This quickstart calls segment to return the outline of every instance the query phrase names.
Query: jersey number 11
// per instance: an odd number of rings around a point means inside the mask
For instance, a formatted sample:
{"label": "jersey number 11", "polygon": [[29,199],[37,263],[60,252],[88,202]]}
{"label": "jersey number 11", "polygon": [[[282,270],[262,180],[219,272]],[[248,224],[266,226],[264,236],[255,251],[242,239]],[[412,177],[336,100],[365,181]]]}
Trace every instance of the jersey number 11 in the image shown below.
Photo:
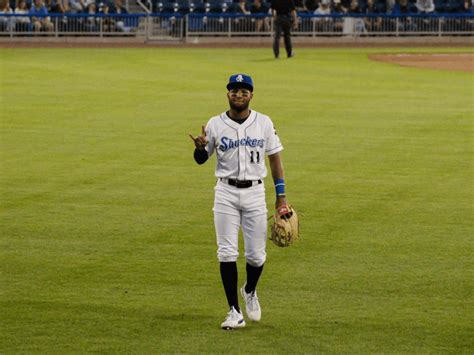
{"label": "jersey number 11", "polygon": [[254,162],[259,163],[260,161],[260,152],[258,151],[250,151],[251,158],[250,161],[252,163],[256,163]]}

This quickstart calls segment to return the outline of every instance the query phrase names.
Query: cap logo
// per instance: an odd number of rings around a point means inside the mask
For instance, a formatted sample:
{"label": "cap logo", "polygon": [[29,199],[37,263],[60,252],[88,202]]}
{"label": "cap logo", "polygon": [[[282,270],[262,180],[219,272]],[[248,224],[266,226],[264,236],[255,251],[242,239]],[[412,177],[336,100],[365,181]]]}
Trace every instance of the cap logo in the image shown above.
{"label": "cap logo", "polygon": [[239,82],[243,82],[243,80],[244,80],[242,75],[238,75],[236,78],[236,81]]}

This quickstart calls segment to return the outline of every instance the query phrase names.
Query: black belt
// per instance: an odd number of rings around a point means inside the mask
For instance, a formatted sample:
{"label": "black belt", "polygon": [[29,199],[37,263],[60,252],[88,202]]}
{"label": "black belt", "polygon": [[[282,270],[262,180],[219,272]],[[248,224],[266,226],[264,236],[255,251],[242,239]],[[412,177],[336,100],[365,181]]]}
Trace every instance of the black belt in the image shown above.
{"label": "black belt", "polygon": [[251,187],[255,185],[262,184],[262,180],[238,180],[234,179],[220,178],[220,181],[227,183],[238,188],[247,188]]}

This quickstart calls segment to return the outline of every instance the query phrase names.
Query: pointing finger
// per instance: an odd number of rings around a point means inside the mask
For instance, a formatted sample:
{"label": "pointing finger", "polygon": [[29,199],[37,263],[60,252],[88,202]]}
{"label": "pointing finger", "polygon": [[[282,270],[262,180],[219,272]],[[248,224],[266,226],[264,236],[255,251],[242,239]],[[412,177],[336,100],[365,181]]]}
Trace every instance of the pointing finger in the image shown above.
{"label": "pointing finger", "polygon": [[197,139],[198,138],[194,138],[193,135],[189,134],[189,136],[195,143]]}
{"label": "pointing finger", "polygon": [[203,124],[202,129],[202,135],[205,136],[206,136],[205,127]]}

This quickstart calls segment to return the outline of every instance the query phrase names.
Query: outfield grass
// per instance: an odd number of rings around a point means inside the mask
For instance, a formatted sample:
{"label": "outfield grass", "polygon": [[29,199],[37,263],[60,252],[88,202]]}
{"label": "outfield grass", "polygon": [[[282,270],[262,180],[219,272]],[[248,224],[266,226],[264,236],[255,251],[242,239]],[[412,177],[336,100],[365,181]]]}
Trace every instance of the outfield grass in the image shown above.
{"label": "outfield grass", "polygon": [[[292,60],[273,61],[270,49],[159,49],[1,49],[1,100],[0,353],[36,352],[237,353],[473,353],[473,158],[474,76],[469,73],[415,69],[368,61],[367,53],[417,50],[329,50],[301,49]],[[283,154],[289,199],[302,215],[302,240],[298,245],[284,250],[268,245],[268,261],[258,289],[263,311],[262,322],[232,333],[218,329],[227,309],[218,269],[212,217],[214,159],[201,167],[192,162],[193,145],[187,133],[197,134],[209,117],[226,109],[225,84],[229,74],[242,71],[253,76],[255,84],[254,108],[271,116],[286,148]],[[273,203],[273,189],[266,179],[268,203]],[[244,262],[240,259],[239,266],[243,283]]]}

